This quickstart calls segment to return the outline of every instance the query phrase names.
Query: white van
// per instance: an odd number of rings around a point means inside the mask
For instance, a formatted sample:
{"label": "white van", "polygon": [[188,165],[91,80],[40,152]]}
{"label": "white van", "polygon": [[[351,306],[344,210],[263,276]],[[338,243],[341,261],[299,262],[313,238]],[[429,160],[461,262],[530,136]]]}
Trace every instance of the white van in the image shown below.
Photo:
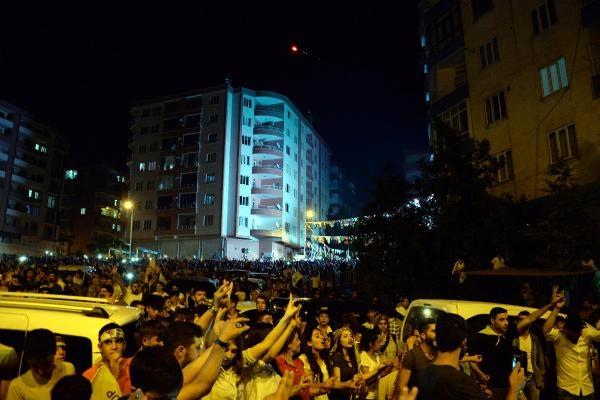
{"label": "white van", "polygon": [[[490,323],[489,313],[493,307],[502,307],[508,311],[509,318],[513,323],[520,312],[525,310],[532,313],[538,309],[522,306],[483,302],[457,300],[429,299],[411,301],[405,320],[404,320],[401,335],[402,342],[412,335],[414,330],[418,328],[419,324],[426,319],[431,318],[435,320],[441,315],[445,313],[453,313],[462,316],[467,322],[467,326],[470,334],[477,333]],[[547,312],[540,319],[544,319],[548,317],[551,312]]]}
{"label": "white van", "polygon": [[[30,330],[41,328],[49,329],[55,334],[63,337],[67,345],[67,361],[72,362],[80,373],[91,366],[93,362],[101,356],[98,347],[98,332],[104,325],[113,322],[123,326],[127,341],[126,355],[131,355],[137,350],[135,345],[134,334],[142,312],[136,308],[112,305],[103,299],[84,297],[30,293],[8,292],[0,292],[0,343],[14,348],[20,356]],[[20,364],[20,370],[26,370],[26,366]]]}

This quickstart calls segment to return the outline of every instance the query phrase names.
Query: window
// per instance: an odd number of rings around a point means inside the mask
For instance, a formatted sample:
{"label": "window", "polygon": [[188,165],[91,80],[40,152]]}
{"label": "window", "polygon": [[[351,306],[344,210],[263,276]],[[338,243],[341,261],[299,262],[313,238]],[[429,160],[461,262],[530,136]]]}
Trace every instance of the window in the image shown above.
{"label": "window", "polygon": [[200,126],[200,118],[201,114],[197,113],[199,114],[187,115],[185,116],[184,125],[185,128],[195,128]]}
{"label": "window", "polygon": [[192,192],[194,193],[183,193],[179,195],[179,207],[182,208],[192,208],[196,207],[196,193]]}
{"label": "window", "polygon": [[287,155],[291,155],[290,147],[288,146],[287,145],[285,150]]}
{"label": "window", "polygon": [[548,138],[550,157],[550,163],[553,164],[563,160],[572,158],[578,155],[578,149],[575,125],[573,123],[548,133]]}
{"label": "window", "polygon": [[80,208],[80,215],[85,215],[86,213],[86,208]]}
{"label": "window", "polygon": [[146,200],[145,203],[145,207],[143,208],[148,209],[153,209],[153,200]]}
{"label": "window", "polygon": [[138,146],[138,153],[145,153],[147,150],[147,145],[145,144],[143,144]]}
{"label": "window", "polygon": [[242,144],[243,145],[251,145],[251,137],[249,136],[242,135],[242,140],[241,138]]}
{"label": "window", "polygon": [[152,220],[144,220],[144,223],[143,230],[148,231],[146,230],[151,230],[152,224]]}
{"label": "window", "polygon": [[289,193],[290,189],[290,187],[288,183],[287,185],[286,183],[285,188],[286,193]]}
{"label": "window", "polygon": [[493,8],[493,1],[491,0],[472,0],[471,3],[472,3],[473,15],[473,19],[476,19],[483,15],[489,11]]}
{"label": "window", "polygon": [[195,227],[195,215],[193,214],[179,214],[178,217],[178,230],[194,229]]}
{"label": "window", "polygon": [[148,171],[151,171],[156,170],[157,166],[157,162],[155,161],[152,161],[148,162]]}
{"label": "window", "polygon": [[125,177],[123,176],[116,176],[116,181],[119,183],[125,183]]}
{"label": "window", "polygon": [[242,206],[248,206],[249,204],[249,197],[247,196],[240,196],[239,199],[239,204]]}
{"label": "window", "polygon": [[173,196],[169,195],[167,196],[158,196],[157,201],[157,209],[167,209],[172,208],[173,202]]}
{"label": "window", "polygon": [[211,96],[210,103],[211,105],[215,105],[219,104],[219,97],[218,95],[216,96]]}
{"label": "window", "polygon": [[168,171],[174,169],[175,165],[175,156],[168,156],[164,157],[161,157],[161,170],[164,171]]}
{"label": "window", "polygon": [[195,172],[193,173],[183,173],[181,174],[180,183],[181,187],[192,187],[197,185],[197,173]]}
{"label": "window", "polygon": [[169,137],[171,138],[166,138],[162,139],[161,144],[161,150],[166,151],[175,151],[177,147],[177,137]]}
{"label": "window", "polygon": [[135,231],[139,231],[140,229],[140,221],[138,220],[134,220],[132,226],[133,224],[133,230]]}
{"label": "window", "polygon": [[115,199],[114,202],[114,206],[117,207],[118,207],[118,205],[119,201]]}
{"label": "window", "polygon": [[243,100],[243,106],[248,108],[252,108],[252,100],[253,99],[245,98]]}
{"label": "window", "polygon": [[205,215],[203,221],[203,225],[206,226],[212,226],[214,223],[214,216],[212,215]]}
{"label": "window", "polygon": [[565,58],[563,56],[555,62],[547,66],[540,69],[540,76],[543,98],[559,90],[568,86],[569,82]]}
{"label": "window", "polygon": [[155,186],[155,185],[154,181],[148,181],[146,185],[146,190],[151,191],[149,190],[154,190]]}
{"label": "window", "polygon": [[244,155],[242,155],[241,158],[241,164],[244,165],[250,165],[250,156]]}
{"label": "window", "polygon": [[218,121],[218,115],[214,114],[209,116],[208,123],[213,124],[213,123],[217,123]]}
{"label": "window", "polygon": [[249,176],[247,176],[241,175],[240,178],[240,184],[245,185],[249,185]]}
{"label": "window", "polygon": [[480,60],[482,69],[484,69],[488,66],[499,61],[499,53],[497,39],[495,36],[494,38],[482,46],[480,48]]}
{"label": "window", "polygon": [[65,173],[65,179],[68,180],[72,180],[76,179],[78,175],[78,171],[76,170],[66,170]]}
{"label": "window", "polygon": [[206,163],[212,163],[216,162],[217,154],[215,153],[207,153],[206,156],[205,161],[206,159]]}
{"label": "window", "polygon": [[485,101],[486,121],[488,125],[489,125],[501,119],[506,118],[507,114],[504,90],[500,92],[489,97]]}
{"label": "window", "polygon": [[198,157],[197,153],[187,153],[182,156],[182,164],[183,168],[196,168],[198,165],[197,161]]}
{"label": "window", "polygon": [[454,6],[450,11],[435,19],[431,24],[426,27],[426,32],[428,33],[428,37],[426,41],[429,47],[429,52],[434,52],[444,47],[455,38],[462,36],[462,24],[460,10],[459,6]]}
{"label": "window", "polygon": [[204,205],[213,205],[215,202],[215,195],[213,194],[205,194],[203,202]]}
{"label": "window", "polygon": [[179,118],[173,118],[169,119],[163,120],[163,131],[175,130],[179,127],[180,123],[180,122]]}
{"label": "window", "polygon": [[135,191],[143,191],[143,189],[144,183],[142,182],[136,182],[135,185]]}
{"label": "window", "polygon": [[143,162],[142,162],[138,164],[138,171],[141,171],[139,172],[145,171],[146,167],[145,163]]}
{"label": "window", "polygon": [[542,31],[546,30],[557,22],[556,9],[555,11],[554,0],[545,0],[538,7],[531,11],[531,18],[534,35],[538,35]]}
{"label": "window", "polygon": [[174,179],[172,175],[164,175],[166,176],[161,176],[159,179],[159,183],[158,190],[170,190],[174,188]]}
{"label": "window", "polygon": [[216,133],[210,133],[207,138],[207,142],[210,143],[216,143],[218,137]]}
{"label": "window", "polygon": [[158,144],[156,142],[149,144],[149,150],[150,152],[154,152],[157,151],[158,147]]}
{"label": "window", "polygon": [[55,208],[56,204],[56,198],[53,196],[49,195],[47,199],[47,208]]}
{"label": "window", "polygon": [[184,135],[183,140],[183,147],[187,147],[196,146],[198,145],[200,133],[195,133],[193,134],[188,134]]}
{"label": "window", "polygon": [[284,225],[285,232],[288,233],[290,232],[290,224],[286,222]]}
{"label": "window", "polygon": [[171,218],[169,217],[157,217],[157,230],[170,230],[171,228]]}
{"label": "window", "polygon": [[251,127],[252,125],[252,117],[243,117],[243,125]]}
{"label": "window", "polygon": [[494,156],[495,161],[497,162],[498,168],[494,174],[494,183],[498,184],[512,179],[514,178],[512,154],[511,149]]}
{"label": "window", "polygon": [[39,144],[35,144],[34,147],[35,150],[42,153],[47,153],[47,147]]}
{"label": "window", "polygon": [[206,174],[205,175],[205,183],[212,183],[216,182],[216,174],[212,173],[208,173]]}
{"label": "window", "polygon": [[440,115],[441,120],[449,126],[454,129],[462,136],[467,137],[469,136],[468,113],[467,108],[466,101],[462,101],[462,102],[455,106],[447,110]]}

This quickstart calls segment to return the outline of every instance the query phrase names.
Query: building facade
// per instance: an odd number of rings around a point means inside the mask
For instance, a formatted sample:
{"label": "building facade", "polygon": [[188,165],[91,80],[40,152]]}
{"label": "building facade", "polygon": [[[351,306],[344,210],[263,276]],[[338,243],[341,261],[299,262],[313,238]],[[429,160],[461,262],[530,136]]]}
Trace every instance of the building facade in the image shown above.
{"label": "building facade", "polygon": [[0,99],[0,253],[34,255],[41,255],[58,251],[59,223],[59,214],[63,183],[63,165],[68,147],[66,141],[47,126],[41,123],[29,113]]}
{"label": "building facade", "polygon": [[330,202],[328,215],[328,219],[332,220],[350,218],[360,216],[362,211],[361,206],[361,202],[355,185],[350,179],[348,175],[337,165],[332,162],[330,169]]}
{"label": "building facade", "polygon": [[130,161],[129,198],[134,202],[133,233],[134,247],[159,252],[168,257],[227,258],[289,258],[302,253],[305,245],[307,212],[315,218],[326,218],[329,205],[329,148],[309,122],[288,98],[277,93],[255,91],[245,88],[234,88],[228,85],[140,102],[130,110],[133,117]]}
{"label": "building facade", "polygon": [[[487,139],[491,145],[491,152],[500,165],[492,192],[497,195],[509,194],[513,197],[533,199],[545,195],[550,167],[560,164],[571,167],[578,182],[582,184],[600,181],[600,11],[599,0],[502,0],[474,0],[469,2],[430,0],[420,2],[422,35],[421,40],[425,55],[423,67],[428,83],[426,99],[430,104],[430,118],[438,117],[466,137],[480,141]],[[435,146],[435,132],[430,132],[431,143]]]}
{"label": "building facade", "polygon": [[65,243],[67,254],[80,254],[106,253],[111,248],[121,248],[124,243],[128,243],[128,239],[125,235],[128,222],[122,208],[121,200],[127,196],[126,173],[105,165],[93,165],[72,169],[67,169],[64,174],[64,190],[61,213],[61,242]]}

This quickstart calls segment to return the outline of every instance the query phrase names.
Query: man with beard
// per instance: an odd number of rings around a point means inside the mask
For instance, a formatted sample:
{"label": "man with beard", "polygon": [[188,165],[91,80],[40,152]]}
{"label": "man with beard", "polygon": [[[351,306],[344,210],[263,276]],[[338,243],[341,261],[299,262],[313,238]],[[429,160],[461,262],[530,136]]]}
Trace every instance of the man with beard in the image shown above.
{"label": "man with beard", "polygon": [[400,387],[414,387],[418,381],[419,373],[427,367],[432,362],[435,357],[437,352],[435,340],[436,340],[436,324],[434,319],[427,319],[420,323],[418,329],[421,340],[421,344],[408,351],[402,361],[402,366],[400,372]]}
{"label": "man with beard", "polygon": [[57,275],[55,271],[50,271],[47,278],[47,282],[40,287],[40,289],[44,288],[49,294],[60,294],[64,293],[62,288],[58,283]]}
{"label": "man with beard", "polygon": [[[438,352],[434,361],[419,374],[418,384],[419,392],[417,397],[421,400],[487,400],[487,397],[476,382],[469,376],[460,371],[459,360],[466,348],[467,342],[467,327],[464,319],[456,314],[447,313],[440,316],[436,322],[436,340]],[[509,386],[507,394],[502,400],[517,400],[520,391],[525,383],[524,369],[518,363],[508,376]]]}

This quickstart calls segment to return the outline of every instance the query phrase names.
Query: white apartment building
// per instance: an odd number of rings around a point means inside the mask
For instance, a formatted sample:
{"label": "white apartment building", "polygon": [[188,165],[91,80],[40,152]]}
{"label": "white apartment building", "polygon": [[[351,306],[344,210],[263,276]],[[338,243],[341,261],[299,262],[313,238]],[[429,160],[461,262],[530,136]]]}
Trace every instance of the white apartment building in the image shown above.
{"label": "white apartment building", "polygon": [[130,110],[134,120],[131,127],[129,197],[133,204],[133,247],[158,251],[168,257],[193,258],[259,258],[288,259],[304,251],[307,217],[313,220],[326,219],[329,206],[330,149],[309,122],[288,98],[280,94],[224,85],[140,102]]}

